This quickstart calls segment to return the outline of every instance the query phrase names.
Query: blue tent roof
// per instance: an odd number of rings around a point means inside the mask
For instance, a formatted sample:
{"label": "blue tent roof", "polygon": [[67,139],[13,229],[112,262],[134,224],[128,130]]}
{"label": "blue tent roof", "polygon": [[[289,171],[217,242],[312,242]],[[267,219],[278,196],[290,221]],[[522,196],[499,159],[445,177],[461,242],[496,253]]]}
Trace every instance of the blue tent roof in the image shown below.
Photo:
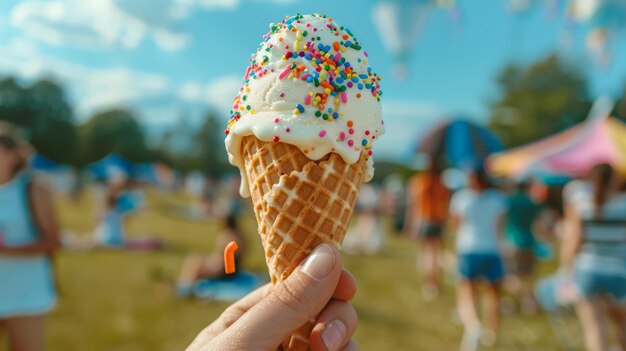
{"label": "blue tent roof", "polygon": [[88,170],[98,179],[107,179],[116,174],[122,174],[128,177],[134,176],[135,164],[127,160],[121,156],[116,154],[110,154],[102,159],[93,163],[88,166]]}
{"label": "blue tent roof", "polygon": [[62,165],[43,156],[39,154],[35,154],[30,161],[30,168],[37,171],[52,171],[62,167]]}

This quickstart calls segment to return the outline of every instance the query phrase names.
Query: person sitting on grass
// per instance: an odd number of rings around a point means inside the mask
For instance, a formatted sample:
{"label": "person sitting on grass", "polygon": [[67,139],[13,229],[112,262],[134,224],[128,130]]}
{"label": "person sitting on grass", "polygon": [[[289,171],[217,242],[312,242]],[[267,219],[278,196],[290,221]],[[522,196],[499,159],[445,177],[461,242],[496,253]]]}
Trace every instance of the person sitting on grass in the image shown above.
{"label": "person sitting on grass", "polygon": [[45,316],[55,305],[57,296],[51,256],[59,247],[59,227],[56,219],[52,196],[48,190],[36,179],[32,179],[26,171],[29,147],[21,134],[15,127],[6,123],[0,123],[0,331],[5,330],[9,340],[9,351],[39,351],[44,349],[44,336]]}
{"label": "person sitting on grass", "polygon": [[195,283],[200,280],[209,279],[214,279],[221,280],[230,279],[235,275],[226,275],[225,270],[223,255],[224,250],[230,241],[235,241],[239,247],[235,253],[235,268],[236,272],[240,270],[241,261],[246,252],[246,240],[239,227],[238,221],[236,216],[231,214],[224,219],[223,228],[221,232],[216,239],[215,249],[214,253],[208,256],[197,254],[191,254],[186,257],[181,270],[177,284],[177,293],[184,297],[191,295]]}
{"label": "person sitting on grass", "polygon": [[[500,294],[500,286],[505,275],[503,263],[501,245],[506,209],[506,199],[502,193],[494,188],[483,166],[471,172],[470,187],[453,194],[450,207],[451,221],[450,226],[452,231],[457,234],[456,246],[458,257],[458,273],[460,277],[458,288],[458,310],[465,332],[461,346],[462,351],[476,350],[480,340],[486,346],[492,346],[496,343],[499,324]],[[482,326],[477,307],[478,289],[483,281],[487,284],[487,306],[485,319],[486,329]]]}
{"label": "person sitting on grass", "polygon": [[142,208],[144,201],[142,193],[135,189],[136,182],[120,171],[110,174],[100,222],[94,231],[92,235],[78,236],[70,232],[64,234],[62,239],[64,248],[75,250],[90,250],[100,248],[137,250],[142,251],[163,249],[165,245],[160,238],[149,236],[128,238],[126,234],[126,223],[128,216]]}

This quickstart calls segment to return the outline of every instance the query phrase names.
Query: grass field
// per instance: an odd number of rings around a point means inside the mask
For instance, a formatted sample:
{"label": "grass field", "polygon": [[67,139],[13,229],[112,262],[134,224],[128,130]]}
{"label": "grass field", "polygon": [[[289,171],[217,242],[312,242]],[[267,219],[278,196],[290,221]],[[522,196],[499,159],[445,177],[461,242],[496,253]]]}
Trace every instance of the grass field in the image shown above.
{"label": "grass field", "polygon": [[[129,231],[131,235],[156,235],[169,243],[171,247],[167,250],[149,253],[117,251],[64,252],[59,255],[57,265],[62,293],[58,308],[50,315],[47,336],[49,350],[129,351],[134,350],[183,350],[199,330],[208,324],[225,308],[227,304],[178,299],[173,295],[172,286],[185,254],[189,252],[210,252],[219,223],[214,220],[188,221],[173,215],[172,205],[184,205],[186,201],[182,195],[169,195],[152,192],[149,196],[148,208],[130,219]],[[381,255],[366,257],[345,256],[345,264],[354,274],[358,282],[358,293],[354,303],[360,318],[356,338],[362,350],[456,350],[463,330],[454,320],[454,292],[450,286],[436,302],[425,303],[419,295],[419,282],[415,268],[416,244],[405,239],[389,234],[386,250]],[[494,350],[560,350],[546,315],[524,317],[515,315],[504,317],[500,343]],[[88,194],[75,202],[59,198],[61,220],[64,227],[78,233],[85,233],[93,228],[92,204]],[[255,223],[250,213],[243,226],[250,239],[250,255],[244,263],[247,269],[262,272],[266,271],[260,241],[256,236]],[[575,331],[574,341],[580,345],[580,331]],[[570,325],[574,325],[572,317],[568,317]]]}

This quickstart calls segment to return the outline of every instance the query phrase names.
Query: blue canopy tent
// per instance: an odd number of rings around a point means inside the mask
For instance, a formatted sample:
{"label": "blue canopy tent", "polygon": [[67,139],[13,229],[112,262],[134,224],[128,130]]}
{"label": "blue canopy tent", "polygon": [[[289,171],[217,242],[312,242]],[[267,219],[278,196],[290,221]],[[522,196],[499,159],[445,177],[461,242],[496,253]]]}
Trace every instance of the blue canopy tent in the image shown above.
{"label": "blue canopy tent", "polygon": [[133,177],[135,173],[135,164],[119,155],[115,154],[109,154],[109,155],[100,160],[90,164],[88,167],[89,172],[93,174],[96,179],[103,180],[108,179],[116,175],[122,175],[128,177]]}
{"label": "blue canopy tent", "polygon": [[168,166],[160,166],[154,163],[142,163],[136,164],[117,154],[110,154],[104,158],[89,165],[87,170],[98,180],[106,180],[116,176],[123,176],[141,182],[159,186],[169,187],[175,179],[168,179],[167,175],[163,175],[164,169],[171,171]]}
{"label": "blue canopy tent", "polygon": [[30,160],[29,164],[30,168],[36,171],[47,172],[54,171],[60,169],[65,165],[60,164],[45,157],[40,154],[35,154]]}
{"label": "blue canopy tent", "polygon": [[137,164],[134,168],[134,178],[140,181],[153,184],[158,184],[159,182],[154,165],[155,164],[149,163],[143,163],[141,164]]}

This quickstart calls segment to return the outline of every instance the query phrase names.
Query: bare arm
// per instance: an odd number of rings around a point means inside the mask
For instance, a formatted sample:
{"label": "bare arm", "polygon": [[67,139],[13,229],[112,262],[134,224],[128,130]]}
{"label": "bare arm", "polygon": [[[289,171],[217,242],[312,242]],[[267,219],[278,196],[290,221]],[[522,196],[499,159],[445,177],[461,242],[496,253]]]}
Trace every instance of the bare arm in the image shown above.
{"label": "bare arm", "polygon": [[409,234],[411,232],[411,228],[413,228],[413,220],[412,216],[413,210],[412,211],[413,202],[408,199],[407,200],[403,227],[403,231],[405,234]]}
{"label": "bare arm", "polygon": [[563,233],[560,256],[561,266],[569,270],[572,270],[574,259],[579,249],[582,242],[582,223],[579,212],[571,205],[566,205],[565,209],[564,228],[564,233]]}
{"label": "bare arm", "polygon": [[498,238],[503,239],[504,237],[505,229],[506,225],[507,217],[506,213],[503,213],[498,216],[496,225],[496,229],[498,237]]}
{"label": "bare arm", "polygon": [[533,232],[539,237],[546,240],[551,238],[551,233],[549,221],[550,221],[550,210],[543,210],[536,219],[533,224]]}
{"label": "bare arm", "polygon": [[36,224],[35,227],[38,232],[39,240],[32,244],[24,246],[12,247],[0,246],[0,254],[23,256],[50,254],[57,250],[60,245],[59,232],[59,227],[56,216],[52,195],[45,187],[40,184],[34,183],[30,193],[33,212],[31,215]]}
{"label": "bare arm", "polygon": [[406,207],[404,220],[403,231],[406,234],[412,234],[412,229],[414,228],[415,218],[413,218],[414,210],[414,206],[416,206],[416,201],[413,196],[414,191],[413,190],[414,185],[413,182],[410,182],[406,194]]}
{"label": "bare arm", "polygon": [[505,253],[505,231],[507,219],[507,215],[505,211],[503,213],[499,215],[496,221],[496,230],[497,238],[500,248],[501,252]]}
{"label": "bare arm", "polygon": [[455,214],[451,214],[449,217],[447,224],[448,230],[450,232],[456,234],[460,226],[461,221],[461,217],[460,216]]}

